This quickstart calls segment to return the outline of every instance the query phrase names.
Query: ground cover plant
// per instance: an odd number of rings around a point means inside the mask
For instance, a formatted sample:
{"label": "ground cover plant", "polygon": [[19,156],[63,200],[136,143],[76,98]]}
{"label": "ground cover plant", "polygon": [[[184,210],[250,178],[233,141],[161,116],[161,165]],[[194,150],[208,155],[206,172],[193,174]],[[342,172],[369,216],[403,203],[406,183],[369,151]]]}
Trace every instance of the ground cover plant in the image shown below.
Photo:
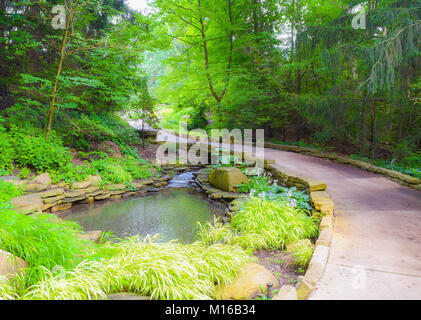
{"label": "ground cover plant", "polygon": [[250,178],[249,182],[242,184],[237,187],[237,191],[241,193],[245,193],[255,195],[262,195],[264,194],[267,199],[272,200],[281,200],[287,202],[291,206],[300,208],[306,210],[311,210],[311,207],[309,203],[310,198],[306,192],[297,190],[298,189],[294,187],[288,188],[278,185],[278,181],[272,179],[269,175],[264,174],[262,175]]}

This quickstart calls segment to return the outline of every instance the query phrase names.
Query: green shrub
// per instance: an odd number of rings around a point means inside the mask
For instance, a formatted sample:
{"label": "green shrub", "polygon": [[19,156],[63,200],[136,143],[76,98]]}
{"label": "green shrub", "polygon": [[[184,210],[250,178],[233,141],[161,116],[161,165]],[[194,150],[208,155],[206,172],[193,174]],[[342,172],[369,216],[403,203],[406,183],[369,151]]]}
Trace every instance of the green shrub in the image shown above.
{"label": "green shrub", "polygon": [[12,170],[13,172],[13,162],[15,154],[14,150],[12,147],[12,142],[10,137],[0,125],[0,169],[4,170],[7,173],[11,173]]}
{"label": "green shrub", "polygon": [[139,161],[135,160],[128,160],[128,159],[122,161],[126,171],[130,173],[133,179],[146,179],[152,176],[152,174],[150,166],[144,165],[140,165]]}
{"label": "green shrub", "polygon": [[13,143],[15,150],[15,160],[18,165],[22,167],[28,167],[36,169],[39,172],[43,172],[51,170],[58,170],[68,164],[71,160],[71,155],[67,149],[62,144],[61,140],[52,136],[48,142],[39,131],[38,133],[35,129],[19,129],[15,127],[12,130]]}
{"label": "green shrub", "polygon": [[53,183],[57,183],[61,181],[64,181],[68,183],[80,182],[87,178],[90,175],[95,175],[99,172],[88,163],[80,165],[76,165],[69,163],[60,169],[60,171],[50,171],[50,173]]}
{"label": "green shrub", "polygon": [[28,178],[31,173],[31,170],[29,168],[25,167],[24,167],[20,169],[19,177],[22,179],[24,179]]}
{"label": "green shrub", "polygon": [[272,248],[275,249],[284,247],[288,243],[294,240],[316,237],[318,230],[315,219],[309,216],[307,212],[301,209],[290,206],[287,202],[281,201],[272,201],[255,197],[251,197],[248,201],[244,203],[240,209],[233,217],[231,223],[233,228],[243,233],[253,233],[261,235],[265,241],[265,248],[268,249]]}
{"label": "green shrub", "polygon": [[97,170],[102,179],[107,183],[118,183],[116,184],[125,183],[130,183],[133,179],[130,173],[124,167],[119,160],[111,158],[102,159],[98,160],[92,162],[92,167]]}

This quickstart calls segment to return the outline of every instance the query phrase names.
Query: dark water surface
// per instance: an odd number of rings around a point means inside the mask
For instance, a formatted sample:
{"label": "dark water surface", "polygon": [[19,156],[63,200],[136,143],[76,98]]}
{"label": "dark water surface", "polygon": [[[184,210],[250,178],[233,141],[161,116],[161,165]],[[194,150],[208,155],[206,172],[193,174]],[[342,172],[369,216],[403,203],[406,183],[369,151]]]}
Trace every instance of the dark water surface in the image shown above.
{"label": "dark water surface", "polygon": [[76,222],[87,231],[100,230],[113,233],[116,237],[123,237],[139,235],[144,236],[151,234],[161,234],[158,243],[176,239],[183,243],[190,243],[196,241],[197,222],[204,223],[212,221],[214,216],[222,216],[225,212],[225,205],[218,203],[210,202],[205,195],[197,191],[188,183],[191,178],[191,174],[184,174],[174,178],[170,183],[171,188],[143,197],[76,205],[59,216],[63,219]]}

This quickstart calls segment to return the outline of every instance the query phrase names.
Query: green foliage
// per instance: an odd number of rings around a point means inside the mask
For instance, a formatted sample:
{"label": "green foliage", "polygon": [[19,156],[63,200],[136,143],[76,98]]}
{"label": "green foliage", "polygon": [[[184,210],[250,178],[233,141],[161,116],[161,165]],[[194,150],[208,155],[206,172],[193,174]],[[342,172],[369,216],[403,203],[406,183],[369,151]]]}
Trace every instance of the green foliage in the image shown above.
{"label": "green foliage", "polygon": [[123,159],[123,164],[126,171],[130,173],[132,179],[146,179],[151,177],[152,176],[152,172],[150,166],[144,165],[140,165],[139,161],[134,159],[130,160],[131,159],[125,159],[124,161]]}
{"label": "green foliage", "polygon": [[132,177],[130,172],[126,171],[124,167],[120,163],[117,159],[109,158],[104,159],[100,159],[92,162],[93,167],[99,174],[104,181],[104,182],[115,183],[128,183],[132,181]]}
{"label": "green foliage", "polygon": [[98,170],[90,165],[92,164],[86,163],[81,165],[77,165],[70,163],[68,163],[59,170],[55,171],[49,171],[52,179],[53,183],[57,183],[61,181],[64,181],[68,183],[80,182],[87,178],[90,175],[94,175],[98,174]]}
{"label": "green foliage", "polygon": [[306,211],[289,206],[287,202],[281,201],[272,201],[255,197],[251,197],[240,209],[233,217],[231,223],[233,228],[243,233],[254,233],[260,235],[265,241],[265,248],[281,248],[288,243],[294,240],[310,238],[315,237],[319,231],[315,219],[310,217]]}
{"label": "green foliage", "polygon": [[252,260],[244,251],[237,247],[222,245],[215,245],[208,247],[199,242],[189,245],[182,245],[174,242],[163,244],[154,243],[149,237],[144,240],[137,238],[129,238],[117,244],[109,243],[103,246],[113,252],[113,256],[94,261],[84,262],[72,271],[67,273],[65,279],[58,279],[51,276],[30,288],[24,297],[26,299],[54,299],[58,300],[69,299],[99,299],[116,292],[131,292],[146,296],[150,296],[154,299],[212,299],[216,284],[227,283],[233,279],[243,264]]}
{"label": "green foliage", "polygon": [[0,181],[0,205],[7,202],[11,199],[18,196],[22,195],[24,192],[19,187],[14,185],[11,183],[1,180]]}
{"label": "green foliage", "polygon": [[31,173],[31,169],[27,168],[28,167],[24,167],[20,169],[19,176],[21,179],[25,179],[28,178]]}
{"label": "green foliage", "polygon": [[29,269],[22,278],[24,285],[32,284],[41,279],[47,271],[57,267],[68,269],[74,268],[88,253],[90,244],[77,236],[81,231],[80,227],[73,223],[65,221],[58,221],[57,217],[53,215],[44,214],[37,216],[28,216],[19,214],[3,205],[0,209],[0,248],[13,254],[25,260],[29,264]]}
{"label": "green foliage", "polygon": [[304,191],[298,191],[295,187],[289,188],[282,187],[277,185],[277,181],[272,183],[270,176],[262,175],[261,176],[253,177],[246,183],[239,185],[237,189],[238,192],[251,194],[256,195],[263,195],[269,200],[280,200],[288,203],[291,207],[295,207],[306,210],[311,210],[312,208],[309,203],[310,199],[309,195]]}
{"label": "green foliage", "polygon": [[15,156],[15,152],[12,146],[13,144],[12,140],[9,134],[6,133],[3,127],[2,128],[0,124],[0,169],[4,170],[5,172],[9,172],[13,170],[13,161]]}
{"label": "green foliage", "polygon": [[315,219],[308,216],[308,212],[301,209],[291,207],[285,202],[279,200],[273,201],[262,199],[258,197],[251,197],[232,218],[231,225],[225,225],[216,221],[213,224],[209,223],[203,226],[199,224],[199,229],[198,234],[201,240],[206,243],[225,243],[235,245],[239,245],[247,250],[270,249],[283,249],[286,244],[292,241],[300,239],[313,238],[317,236],[318,232],[317,224]]}
{"label": "green foliage", "polygon": [[13,127],[11,131],[15,153],[15,162],[22,167],[28,167],[36,169],[39,172],[43,172],[51,170],[59,170],[70,162],[71,156],[68,150],[63,146],[62,141],[58,138],[51,138],[48,142],[42,135],[42,134],[33,129],[28,132],[28,128],[22,129],[15,127]]}

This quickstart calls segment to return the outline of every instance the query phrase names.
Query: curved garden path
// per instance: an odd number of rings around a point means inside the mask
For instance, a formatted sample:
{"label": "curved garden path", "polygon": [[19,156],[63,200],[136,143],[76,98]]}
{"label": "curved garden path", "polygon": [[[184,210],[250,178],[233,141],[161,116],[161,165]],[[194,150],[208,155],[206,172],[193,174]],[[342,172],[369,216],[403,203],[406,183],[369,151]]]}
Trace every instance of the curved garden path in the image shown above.
{"label": "curved garden path", "polygon": [[278,150],[265,149],[265,158],[274,160],[291,171],[327,182],[327,191],[336,204],[333,240],[326,271],[311,299],[421,299],[421,193],[393,182],[380,176],[349,166],[326,160]]}
{"label": "curved garden path", "polygon": [[397,184],[383,177],[356,168],[331,161],[279,150],[265,149],[265,158],[272,160],[293,172],[326,182],[328,186],[327,191],[335,203],[335,220],[333,240],[325,273],[310,299],[421,299],[421,192]]}

